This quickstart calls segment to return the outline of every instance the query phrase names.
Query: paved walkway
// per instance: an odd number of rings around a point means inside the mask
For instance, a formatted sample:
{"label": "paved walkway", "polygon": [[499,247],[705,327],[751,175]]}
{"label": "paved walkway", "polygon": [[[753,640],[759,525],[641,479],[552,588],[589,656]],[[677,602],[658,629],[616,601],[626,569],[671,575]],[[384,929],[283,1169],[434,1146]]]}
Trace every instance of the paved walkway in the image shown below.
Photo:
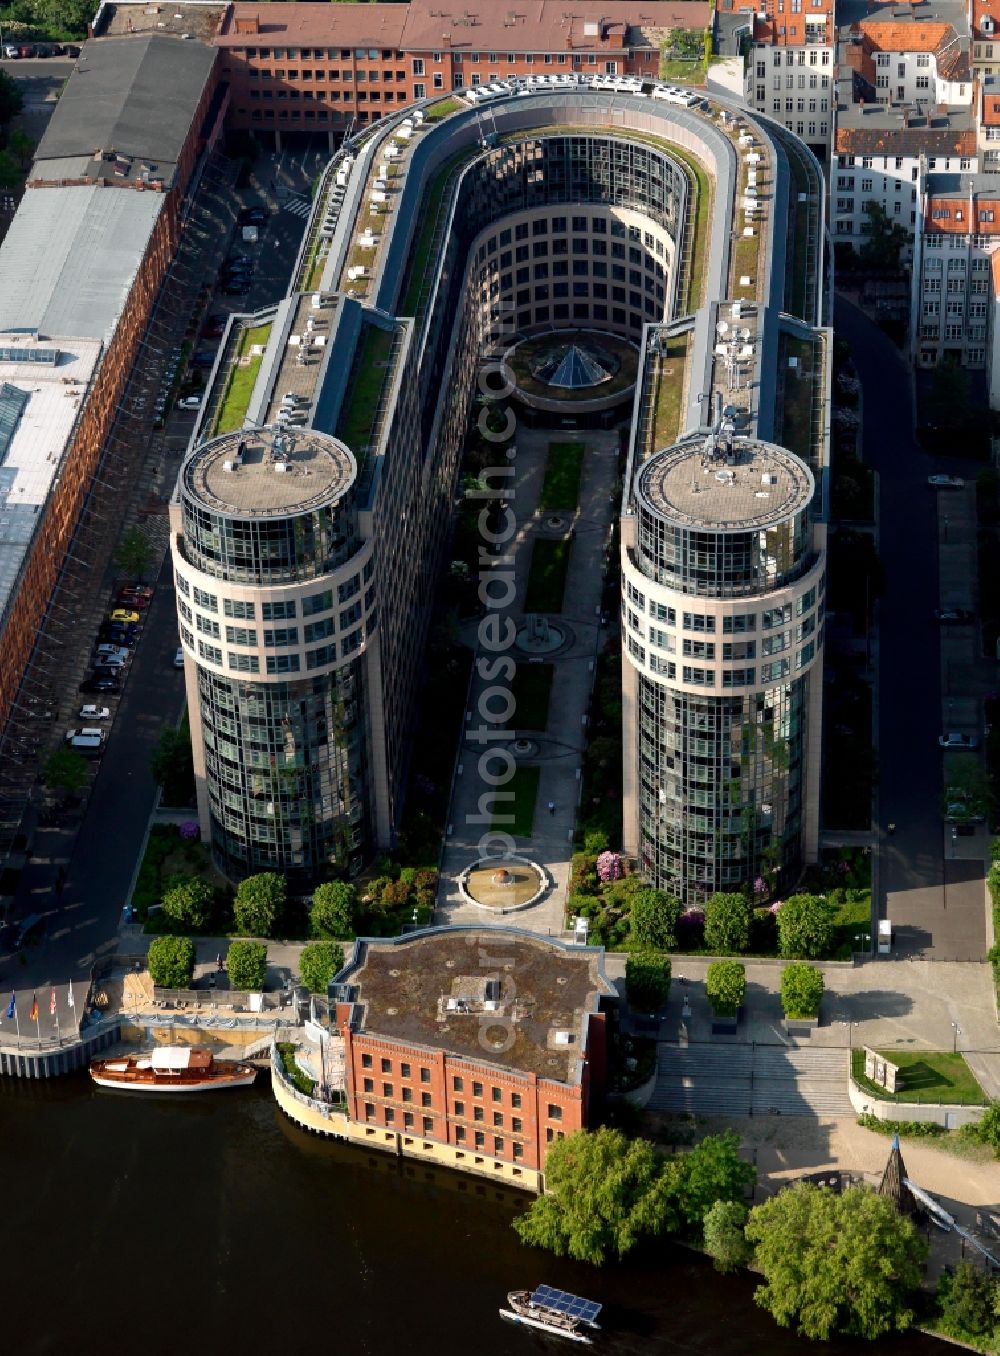
{"label": "paved walkway", "polygon": [[[564,644],[543,659],[556,667],[545,733],[517,730],[515,712],[508,744],[520,734],[531,741],[532,751],[517,760],[519,764],[541,769],[531,836],[517,839],[517,851],[544,866],[554,883],[539,904],[501,917],[463,901],[456,883],[462,871],[480,855],[479,842],[491,825],[481,822],[480,805],[491,789],[483,777],[482,755],[488,746],[475,742],[482,721],[480,700],[489,683],[475,673],[466,714],[467,734],[460,751],[444,855],[436,923],[508,924],[551,935],[562,935],[564,902],[580,786],[581,759],[586,740],[585,723],[593,680],[594,659],[601,641],[600,609],[604,554],[613,512],[618,442],[617,432],[557,432],[520,427],[516,436],[516,494],[510,504],[517,517],[517,534],[508,549],[514,560],[516,593],[512,607],[496,612],[501,629],[506,615],[520,628],[533,543],[539,538],[572,539],[563,610],[547,620],[565,631]],[[586,448],[578,510],[559,515],[562,524],[553,527],[537,507],[543,480],[549,441],[584,441]],[[468,623],[463,638],[484,662],[494,657],[479,644],[478,621]],[[509,654],[520,663],[528,662],[530,656],[515,646]],[[550,801],[556,806],[552,815],[545,810]]]}

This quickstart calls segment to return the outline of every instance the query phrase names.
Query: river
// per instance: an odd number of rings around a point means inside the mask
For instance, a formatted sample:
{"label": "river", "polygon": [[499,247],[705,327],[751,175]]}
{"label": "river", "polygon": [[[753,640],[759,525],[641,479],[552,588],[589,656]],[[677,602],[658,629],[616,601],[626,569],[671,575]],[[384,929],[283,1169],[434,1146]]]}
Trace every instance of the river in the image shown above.
{"label": "river", "polygon": [[[744,1353],[856,1355],[859,1344],[812,1345],[779,1328],[753,1303],[751,1279],[718,1277],[699,1257],[665,1246],[641,1262],[595,1270],[528,1250],[517,1241],[509,1222],[526,1201],[524,1194],[311,1137],[285,1119],[271,1099],[267,1077],[252,1092],[160,1101],[96,1090],[81,1076],[44,1083],[0,1079],[0,1161],[3,1171],[0,1283],[3,1348],[19,1356],[37,1353],[137,1351],[145,1356],[207,1350],[337,1349],[355,1356],[540,1355],[574,1349],[565,1342],[507,1326],[496,1313],[508,1289],[544,1280],[604,1302],[602,1352],[740,1356]],[[877,1347],[892,1356],[943,1356],[944,1346],[914,1334]]]}

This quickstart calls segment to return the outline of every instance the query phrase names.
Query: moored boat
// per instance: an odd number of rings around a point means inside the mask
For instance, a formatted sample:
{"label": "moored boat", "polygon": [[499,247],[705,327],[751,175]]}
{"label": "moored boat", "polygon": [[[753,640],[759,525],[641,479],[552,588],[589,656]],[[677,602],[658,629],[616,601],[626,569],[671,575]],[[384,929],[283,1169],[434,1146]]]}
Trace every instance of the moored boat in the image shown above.
{"label": "moored boat", "polygon": [[602,1305],[545,1285],[539,1285],[534,1291],[520,1290],[508,1292],[508,1309],[500,1309],[501,1316],[510,1321],[539,1329],[581,1344],[591,1344],[591,1338],[581,1328],[588,1327],[593,1330],[600,1330],[595,1320],[601,1309]]}
{"label": "moored boat", "polygon": [[236,1061],[216,1060],[209,1048],[196,1046],[164,1047],[143,1053],[91,1061],[89,1068],[91,1078],[99,1087],[147,1092],[198,1092],[251,1085],[256,1077],[256,1068],[252,1065]]}

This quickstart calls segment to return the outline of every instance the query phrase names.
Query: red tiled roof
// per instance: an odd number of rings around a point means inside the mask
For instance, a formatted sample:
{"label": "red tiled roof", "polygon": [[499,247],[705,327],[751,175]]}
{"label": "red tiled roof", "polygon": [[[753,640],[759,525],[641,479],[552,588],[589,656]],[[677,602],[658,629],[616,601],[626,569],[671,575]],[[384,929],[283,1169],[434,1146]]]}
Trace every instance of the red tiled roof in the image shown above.
{"label": "red tiled roof", "polygon": [[333,5],[326,3],[263,4],[234,3],[215,41],[218,46],[242,46],[279,43],[291,46],[306,45],[383,46],[396,49],[400,44],[410,5],[400,3],[348,3]]}
{"label": "red tiled roof", "polygon": [[[996,0],[972,0],[971,11],[971,24],[974,39],[990,41],[1000,37],[1000,3]],[[986,16],[993,18],[993,31],[989,33],[982,31],[981,20]]]}
{"label": "red tiled roof", "polygon": [[1000,235],[1000,198],[973,198],[970,204],[970,198],[941,197],[928,197],[924,220],[925,230],[935,233],[962,234]]}
{"label": "red tiled roof", "polygon": [[981,108],[981,123],[985,126],[995,126],[1000,125],[1000,94],[990,91],[983,93]]}
{"label": "red tiled roof", "polygon": [[944,22],[886,21],[870,20],[861,20],[857,27],[871,42],[874,50],[885,52],[936,52],[950,35],[956,34],[952,25]]}
{"label": "red tiled roof", "polygon": [[996,296],[1000,296],[1000,250],[996,250],[991,256],[991,272],[994,292]]}
{"label": "red tiled roof", "polygon": [[807,15],[801,12],[785,14],[783,5],[779,11],[777,0],[764,0],[758,7],[754,17],[753,36],[755,42],[778,46],[802,46],[806,44],[807,32],[806,18],[809,18],[808,31],[812,35],[820,25],[816,21],[822,21],[825,43],[833,44],[833,0],[823,0],[820,6],[810,9]]}
{"label": "red tiled roof", "polygon": [[915,158],[923,152],[929,155],[971,157],[976,154],[976,134],[974,130],[958,131],[949,128],[929,129],[925,126],[913,127],[874,127],[840,128],[836,131],[835,146],[837,153],[859,155],[901,155]]}

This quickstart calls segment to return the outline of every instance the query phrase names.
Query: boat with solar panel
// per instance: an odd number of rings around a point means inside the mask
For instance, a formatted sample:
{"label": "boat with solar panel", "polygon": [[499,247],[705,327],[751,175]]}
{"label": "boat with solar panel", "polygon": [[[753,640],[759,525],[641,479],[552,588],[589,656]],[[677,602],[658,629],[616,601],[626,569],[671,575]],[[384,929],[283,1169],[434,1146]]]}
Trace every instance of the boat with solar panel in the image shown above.
{"label": "boat with solar panel", "polygon": [[520,1290],[508,1292],[508,1309],[500,1309],[501,1316],[510,1321],[542,1330],[582,1344],[591,1344],[592,1339],[582,1328],[600,1331],[596,1319],[603,1305],[545,1285],[539,1285],[534,1291]]}

